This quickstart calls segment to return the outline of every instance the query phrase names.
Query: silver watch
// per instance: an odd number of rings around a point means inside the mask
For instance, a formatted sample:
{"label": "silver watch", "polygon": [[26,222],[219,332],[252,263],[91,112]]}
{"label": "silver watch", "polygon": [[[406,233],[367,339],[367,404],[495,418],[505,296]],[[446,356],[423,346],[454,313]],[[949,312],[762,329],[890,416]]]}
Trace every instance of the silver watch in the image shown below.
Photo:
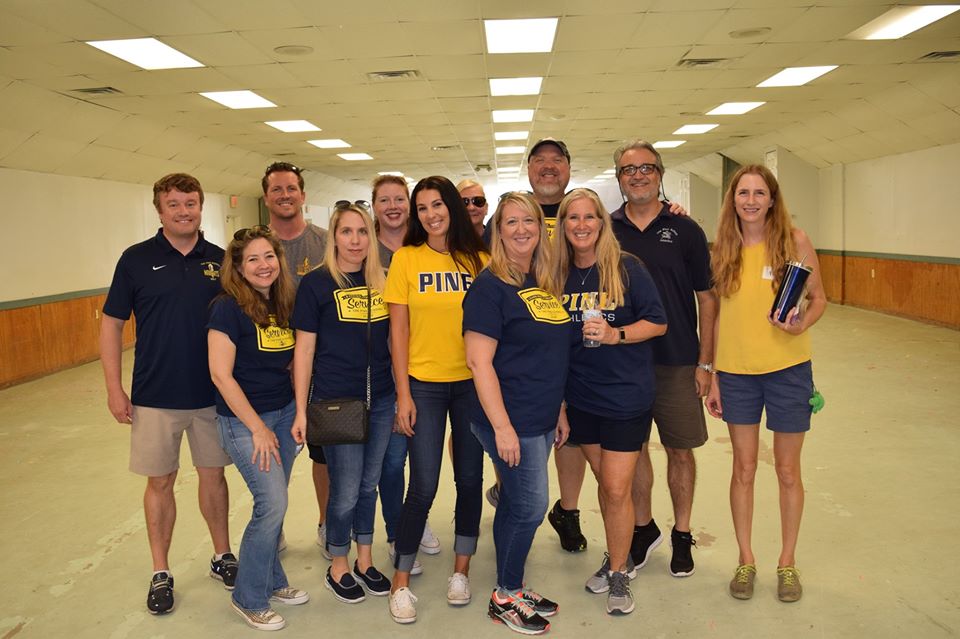
{"label": "silver watch", "polygon": [[709,373],[714,373],[713,363],[698,363],[696,367]]}

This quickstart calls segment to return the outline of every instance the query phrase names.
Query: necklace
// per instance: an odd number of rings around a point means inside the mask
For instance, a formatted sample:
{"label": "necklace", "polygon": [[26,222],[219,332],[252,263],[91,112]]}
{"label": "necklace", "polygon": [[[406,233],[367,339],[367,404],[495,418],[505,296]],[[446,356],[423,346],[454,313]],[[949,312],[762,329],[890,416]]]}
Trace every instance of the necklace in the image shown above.
{"label": "necklace", "polygon": [[581,287],[585,286],[585,280],[589,277],[593,270],[596,265],[595,263],[586,271],[585,275],[579,267],[574,267],[576,270],[581,282]]}

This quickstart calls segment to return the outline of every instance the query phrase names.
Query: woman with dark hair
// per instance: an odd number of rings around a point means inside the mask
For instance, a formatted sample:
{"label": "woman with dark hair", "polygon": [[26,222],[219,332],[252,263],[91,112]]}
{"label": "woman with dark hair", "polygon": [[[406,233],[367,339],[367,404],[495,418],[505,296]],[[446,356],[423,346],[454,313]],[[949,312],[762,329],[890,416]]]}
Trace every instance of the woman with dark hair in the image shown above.
{"label": "woman with dark hair", "polygon": [[475,554],[481,513],[483,449],[469,429],[469,408],[476,400],[471,374],[466,365],[461,329],[463,296],[488,259],[455,186],[446,178],[435,176],[422,179],[411,193],[416,213],[410,219],[403,246],[395,253],[388,274],[384,298],[389,305],[392,361],[397,393],[397,429],[409,438],[410,478],[396,542],[395,572],[390,600],[390,614],[397,623],[413,623],[416,619],[415,597],[408,586],[427,517],[437,492],[448,413],[451,422],[454,474],[457,490],[455,519],[454,572],[448,582],[447,602],[451,605],[466,605],[471,599],[468,576],[471,555]]}
{"label": "woman with dark hair", "polygon": [[295,293],[279,238],[264,225],[238,231],[228,247],[221,271],[222,294],[213,301],[208,326],[208,348],[211,377],[217,389],[216,403],[221,441],[253,495],[253,513],[242,539],[240,551],[244,563],[239,567],[231,606],[252,627],[263,630],[283,629],[285,620],[270,608],[270,601],[299,605],[309,600],[308,593],[290,587],[278,557],[278,543],[287,506],[287,486],[297,449],[290,432],[295,410],[289,372],[294,346],[294,332],[290,325]]}
{"label": "woman with dark hair", "polygon": [[[712,385],[705,402],[710,414],[727,422],[733,449],[733,469],[730,487],[730,506],[739,549],[739,563],[729,587],[732,596],[741,600],[752,597],[757,565],[752,549],[752,525],[761,413],[766,410],[766,427],[773,432],[773,446],[780,501],[782,544],[777,570],[779,599],[784,602],[798,601],[802,594],[795,556],[804,500],[800,461],[805,434],[809,429],[814,391],[809,328],[821,318],[827,304],[814,247],[805,232],[793,227],[779,184],[769,168],[751,164],[736,171],[723,199],[711,261],[715,287],[720,303],[717,322],[715,368],[718,383]],[[803,262],[811,269],[801,301],[781,322],[770,311],[789,262]]]}

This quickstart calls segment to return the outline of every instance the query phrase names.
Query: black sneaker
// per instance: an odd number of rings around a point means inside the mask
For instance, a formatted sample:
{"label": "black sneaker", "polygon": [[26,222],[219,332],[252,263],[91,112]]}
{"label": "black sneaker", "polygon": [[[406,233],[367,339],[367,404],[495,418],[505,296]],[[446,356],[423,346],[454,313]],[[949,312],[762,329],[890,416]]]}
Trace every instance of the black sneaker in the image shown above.
{"label": "black sneaker", "polygon": [[339,600],[345,603],[352,604],[358,603],[364,601],[365,597],[363,588],[358,584],[352,575],[348,572],[343,575],[338,582],[333,579],[330,568],[328,568],[325,581],[325,585],[334,595]]}
{"label": "black sneaker", "polygon": [[579,510],[566,510],[561,507],[559,499],[548,514],[548,520],[559,535],[561,545],[563,549],[569,552],[580,552],[587,549],[587,541],[581,530],[579,518]]}
{"label": "black sneaker", "polygon": [[220,560],[211,559],[210,572],[211,577],[222,581],[225,589],[231,591],[234,589],[236,580],[238,565],[237,558],[231,553],[224,553]]}
{"label": "black sneaker", "polygon": [[692,575],[695,571],[694,561],[691,552],[691,547],[696,546],[696,542],[690,532],[680,532],[674,527],[671,532],[671,544],[673,549],[672,558],[670,564],[670,573],[675,577],[686,577]]}
{"label": "black sneaker", "polygon": [[549,617],[557,614],[559,607],[557,603],[544,597],[538,593],[523,587],[520,595],[534,610],[538,614],[542,617]]}
{"label": "black sneaker", "polygon": [[174,603],[174,596],[173,592],[174,580],[172,576],[167,572],[159,572],[152,577],[147,599],[147,603],[148,611],[152,614],[159,615],[168,613],[173,609]]}
{"label": "black sneaker", "polygon": [[637,569],[643,568],[647,562],[653,550],[657,548],[662,542],[663,538],[660,530],[653,519],[645,526],[635,526],[631,543],[630,554]]}
{"label": "black sneaker", "polygon": [[523,634],[532,635],[542,634],[549,630],[551,624],[535,611],[528,602],[521,594],[500,596],[496,590],[492,594],[488,608],[488,616],[498,623],[502,623],[512,630]]}
{"label": "black sneaker", "polygon": [[385,596],[389,594],[391,587],[391,583],[389,579],[374,567],[370,566],[366,572],[361,572],[358,567],[356,560],[353,569],[353,574],[359,579],[359,583],[365,588],[368,593],[374,596]]}

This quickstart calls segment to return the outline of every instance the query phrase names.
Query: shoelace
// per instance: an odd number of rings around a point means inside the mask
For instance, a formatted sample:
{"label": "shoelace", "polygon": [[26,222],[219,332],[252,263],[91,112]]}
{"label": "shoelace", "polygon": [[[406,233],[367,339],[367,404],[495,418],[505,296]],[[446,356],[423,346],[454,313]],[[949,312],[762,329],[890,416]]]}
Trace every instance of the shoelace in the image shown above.
{"label": "shoelace", "polygon": [[273,592],[273,596],[283,599],[284,598],[293,598],[299,594],[297,590],[291,587],[285,587],[277,590]]}
{"label": "shoelace", "polygon": [[259,611],[245,611],[248,616],[258,623],[268,623],[272,621],[274,617],[278,616],[276,612],[270,609]]}
{"label": "shoelace", "polygon": [[508,600],[500,605],[511,608],[519,614],[526,620],[530,619],[536,613],[532,606],[523,598],[521,592],[516,595],[509,596]]}
{"label": "shoelace", "polygon": [[418,601],[417,597],[407,588],[403,588],[398,590],[394,593],[393,598],[398,607],[404,607],[412,604]]}
{"label": "shoelace", "polygon": [[610,563],[609,554],[605,552],[604,555],[604,560],[600,568],[596,571],[595,576],[601,577],[605,576],[609,573],[610,569]]}
{"label": "shoelace", "polygon": [[629,586],[629,579],[624,573],[618,572],[612,572],[609,577],[610,595],[616,597],[623,597],[628,595],[630,591]]}
{"label": "shoelace", "polygon": [[749,583],[751,575],[756,572],[753,564],[745,564],[740,566],[736,569],[734,579],[737,583],[744,584]]}
{"label": "shoelace", "polygon": [[172,588],[171,577],[168,575],[161,579],[152,581],[151,586],[151,592],[155,591],[161,588]]}
{"label": "shoelace", "polygon": [[785,567],[783,568],[778,568],[777,573],[782,578],[784,585],[791,586],[796,585],[798,578],[798,574],[795,568],[791,567]]}
{"label": "shoelace", "polygon": [[531,590],[523,589],[520,594],[522,598],[529,603],[531,603],[535,606],[543,601],[544,599],[541,595]]}

